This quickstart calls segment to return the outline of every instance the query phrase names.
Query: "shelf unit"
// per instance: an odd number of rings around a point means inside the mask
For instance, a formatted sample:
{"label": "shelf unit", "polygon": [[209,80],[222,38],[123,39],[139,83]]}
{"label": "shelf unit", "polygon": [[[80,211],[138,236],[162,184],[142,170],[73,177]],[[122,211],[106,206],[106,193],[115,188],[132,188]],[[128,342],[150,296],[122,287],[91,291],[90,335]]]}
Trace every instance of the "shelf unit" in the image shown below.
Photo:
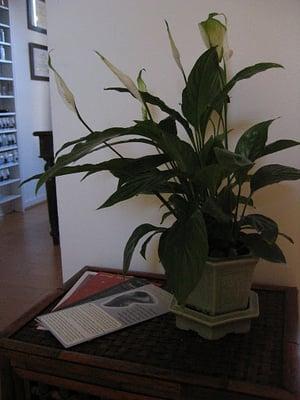
{"label": "shelf unit", "polygon": [[9,8],[8,0],[2,0],[0,8],[0,215],[13,211],[23,211],[21,191],[19,185],[21,180],[18,159],[18,147],[15,106],[15,96],[12,51],[10,25]]}

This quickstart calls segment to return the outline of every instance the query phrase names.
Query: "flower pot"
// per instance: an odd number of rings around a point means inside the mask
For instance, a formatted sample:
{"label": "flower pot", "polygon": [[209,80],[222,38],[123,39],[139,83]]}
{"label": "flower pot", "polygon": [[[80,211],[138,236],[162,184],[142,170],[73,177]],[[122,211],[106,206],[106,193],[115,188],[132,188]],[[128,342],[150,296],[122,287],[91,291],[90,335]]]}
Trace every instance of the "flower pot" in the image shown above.
{"label": "flower pot", "polygon": [[213,316],[231,312],[243,310],[247,309],[254,270],[259,259],[249,256],[244,256],[234,259],[224,260],[210,259],[206,264],[201,278],[195,289],[190,294],[186,302],[186,306],[206,314]]}
{"label": "flower pot", "polygon": [[254,291],[250,291],[249,302],[248,306],[246,310],[231,312],[214,316],[211,316],[178,304],[174,298],[170,308],[170,309],[176,316],[176,325],[179,329],[186,330],[191,330],[196,332],[203,338],[211,340],[217,340],[230,333],[245,333],[249,331],[251,326],[251,319],[259,317],[259,310],[258,295]]}
{"label": "flower pot", "polygon": [[259,308],[258,297],[256,293],[250,290],[254,271],[258,259],[250,256],[245,256],[234,259],[220,260],[214,260],[210,259],[206,264],[201,278],[195,289],[191,293],[188,298],[185,305],[178,305],[175,299],[170,309],[176,316],[176,325],[179,329],[196,331],[201,337],[212,340],[220,339],[229,333],[247,333],[250,329],[251,319],[258,317],[259,313]]}

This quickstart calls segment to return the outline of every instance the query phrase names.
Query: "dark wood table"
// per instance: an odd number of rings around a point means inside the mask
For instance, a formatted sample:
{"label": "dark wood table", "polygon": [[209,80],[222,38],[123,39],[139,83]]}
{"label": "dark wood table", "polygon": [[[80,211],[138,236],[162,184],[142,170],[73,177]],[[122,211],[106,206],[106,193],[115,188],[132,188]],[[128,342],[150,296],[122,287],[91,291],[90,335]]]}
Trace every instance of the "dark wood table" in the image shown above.
{"label": "dark wood table", "polygon": [[[260,304],[260,317],[253,321],[250,333],[240,335],[232,334],[216,341],[204,340],[194,333],[181,331],[175,327],[175,316],[170,313],[137,325],[76,346],[65,350],[49,332],[36,330],[33,317],[47,310],[46,301],[38,305],[15,323],[0,341],[2,400],[47,399],[93,399],[97,398],[115,400],[193,399],[236,400],[264,399],[293,400],[299,399],[299,346],[297,340],[297,289],[288,287],[256,286]],[[154,275],[137,273],[135,275],[157,280],[163,277]],[[48,300],[49,304],[62,295],[62,291],[56,291]],[[38,388],[48,388],[50,394],[38,395]],[[79,276],[81,272],[65,286],[65,291]]]}

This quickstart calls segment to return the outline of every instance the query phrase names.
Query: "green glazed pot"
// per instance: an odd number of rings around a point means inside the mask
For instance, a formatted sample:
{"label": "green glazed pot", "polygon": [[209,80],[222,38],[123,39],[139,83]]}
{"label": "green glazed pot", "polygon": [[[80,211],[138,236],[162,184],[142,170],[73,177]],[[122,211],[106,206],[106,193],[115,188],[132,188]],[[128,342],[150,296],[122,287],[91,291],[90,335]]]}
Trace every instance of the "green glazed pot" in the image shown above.
{"label": "green glazed pot", "polygon": [[244,256],[239,258],[222,260],[214,259],[210,259],[206,264],[201,278],[195,289],[190,294],[186,302],[186,306],[197,310],[203,313],[213,316],[240,310],[245,310],[248,306],[251,286],[255,267],[259,259],[249,256]]}

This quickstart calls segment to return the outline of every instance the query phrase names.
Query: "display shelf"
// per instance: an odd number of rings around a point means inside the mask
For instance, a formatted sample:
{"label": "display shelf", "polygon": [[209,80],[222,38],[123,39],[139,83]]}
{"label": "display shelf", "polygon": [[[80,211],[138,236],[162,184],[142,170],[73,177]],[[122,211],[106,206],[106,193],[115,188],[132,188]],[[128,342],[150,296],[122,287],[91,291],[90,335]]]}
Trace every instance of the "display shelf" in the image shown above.
{"label": "display shelf", "polygon": [[2,112],[4,113],[0,113],[0,117],[13,116],[17,115],[16,114],[15,112]]}
{"label": "display shelf", "polygon": [[11,162],[9,163],[5,163],[0,165],[0,170],[9,168],[14,167],[19,165],[19,163],[17,162]]}
{"label": "display shelf", "polygon": [[[17,134],[15,104],[14,79],[13,48],[13,44],[11,40],[9,8],[9,0],[5,0],[0,7],[0,29],[4,30],[4,35],[2,34],[0,43],[2,59],[0,59],[0,67],[1,71],[0,82],[0,111],[0,123],[2,130],[0,127],[0,135],[4,135],[1,139],[1,144],[6,144],[0,147],[1,162],[5,159],[16,160],[11,162],[3,163],[0,166],[1,178],[10,178],[0,181],[0,215],[8,213],[12,211],[22,211],[23,209],[21,190],[18,183],[21,182],[20,176],[19,163],[17,157],[18,148],[17,139]],[[13,133],[14,140],[8,135]],[[6,168],[10,171],[5,171]]]}
{"label": "display shelf", "polygon": [[0,195],[0,205],[8,203],[21,198],[21,195]]}
{"label": "display shelf", "polygon": [[10,145],[8,146],[1,146],[0,148],[0,152],[4,152],[6,151],[18,149],[18,146],[16,145]]}
{"label": "display shelf", "polygon": [[3,134],[8,134],[17,132],[17,130],[13,128],[12,129],[10,128],[8,129],[0,129],[0,135]]}
{"label": "display shelf", "polygon": [[2,187],[9,186],[9,185],[17,183],[21,181],[21,179],[19,178],[15,178],[17,179],[10,179],[3,181],[0,182],[0,187]]}

